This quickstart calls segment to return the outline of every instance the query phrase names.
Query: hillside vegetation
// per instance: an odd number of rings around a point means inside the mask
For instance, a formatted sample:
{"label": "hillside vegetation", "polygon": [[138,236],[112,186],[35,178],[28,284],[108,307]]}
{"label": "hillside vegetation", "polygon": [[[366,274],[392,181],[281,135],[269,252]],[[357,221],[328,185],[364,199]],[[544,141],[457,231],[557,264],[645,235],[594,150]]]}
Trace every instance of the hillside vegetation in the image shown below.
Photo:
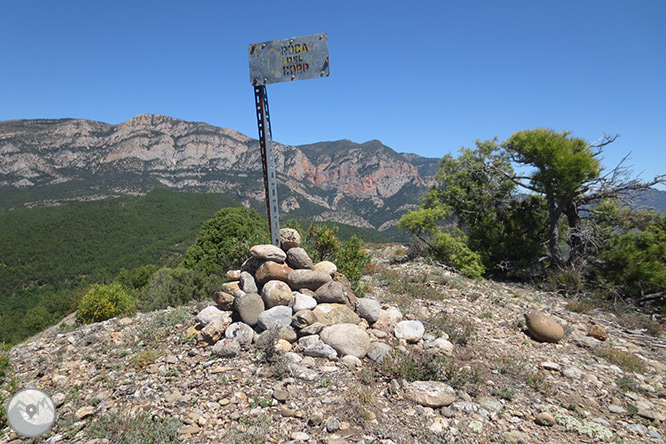
{"label": "hillside vegetation", "polygon": [[89,202],[79,202],[58,206],[16,210],[0,214],[0,341],[14,343],[59,320],[73,309],[77,291],[92,283],[106,281],[124,268],[130,269],[147,264],[166,264],[170,261],[178,261],[195,238],[202,223],[222,207],[237,206],[235,202],[228,197],[217,194],[192,194],[156,189],[143,197],[126,197]]}

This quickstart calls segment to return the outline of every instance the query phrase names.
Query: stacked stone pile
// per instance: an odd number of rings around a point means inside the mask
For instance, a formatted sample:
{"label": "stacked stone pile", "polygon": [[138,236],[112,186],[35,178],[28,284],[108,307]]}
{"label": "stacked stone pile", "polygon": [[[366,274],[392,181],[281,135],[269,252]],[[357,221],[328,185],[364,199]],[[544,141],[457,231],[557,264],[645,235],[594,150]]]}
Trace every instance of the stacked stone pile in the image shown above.
{"label": "stacked stone pile", "polygon": [[376,299],[358,298],[354,293],[349,282],[333,262],[325,261],[314,263],[300,244],[300,236],[296,230],[282,229],[280,233],[282,248],[271,245],[256,245],[250,249],[250,257],[239,270],[230,271],[227,275],[229,279],[213,297],[215,304],[205,308],[196,316],[199,324],[189,332],[197,336],[202,345],[211,344],[213,352],[225,357],[233,357],[254,343],[262,344],[263,337],[277,336],[276,349],[284,354],[296,349],[306,356],[335,360],[342,358],[347,365],[358,366],[364,356],[379,362],[395,346],[419,343],[432,352],[451,354],[454,346],[446,339],[425,335],[425,327],[419,320],[404,320],[401,311],[392,307],[382,307]]}

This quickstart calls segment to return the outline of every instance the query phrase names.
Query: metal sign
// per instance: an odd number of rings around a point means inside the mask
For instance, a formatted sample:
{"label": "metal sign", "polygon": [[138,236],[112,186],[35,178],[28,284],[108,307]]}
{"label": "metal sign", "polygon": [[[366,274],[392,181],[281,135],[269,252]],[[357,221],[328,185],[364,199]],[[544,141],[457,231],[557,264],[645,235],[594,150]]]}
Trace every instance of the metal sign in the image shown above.
{"label": "metal sign", "polygon": [[255,86],[260,86],[275,83],[323,77],[329,77],[328,37],[326,33],[298,37],[249,45],[250,82]]}
{"label": "metal sign", "polygon": [[280,247],[279,224],[279,215],[277,189],[277,179],[272,142],[272,135],[268,105],[267,84],[329,76],[328,42],[326,33],[306,36],[249,45],[250,80],[254,88],[256,109],[266,196],[267,212],[272,244]]}

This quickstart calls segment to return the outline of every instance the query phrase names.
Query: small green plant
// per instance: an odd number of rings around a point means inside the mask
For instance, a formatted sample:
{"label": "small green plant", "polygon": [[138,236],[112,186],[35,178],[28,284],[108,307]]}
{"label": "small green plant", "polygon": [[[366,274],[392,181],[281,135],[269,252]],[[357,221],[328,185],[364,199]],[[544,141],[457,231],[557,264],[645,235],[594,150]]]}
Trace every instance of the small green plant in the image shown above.
{"label": "small green plant", "polygon": [[332,378],[329,376],[325,376],[321,378],[319,382],[320,387],[324,387],[325,388],[330,386],[332,381]]}
{"label": "small green plant", "polygon": [[77,315],[77,320],[84,323],[99,322],[121,315],[128,314],[135,308],[136,302],[123,288],[120,284],[111,284],[109,285],[93,285],[90,291],[84,295],[78,305]]}
{"label": "small green plant", "polygon": [[156,352],[152,350],[142,350],[133,355],[131,359],[133,366],[137,369],[141,369],[155,362],[158,356]]}
{"label": "small green plant", "polygon": [[167,377],[176,377],[180,376],[180,374],[177,370],[173,369],[170,369],[165,372],[164,371],[164,376]]}
{"label": "small green plant", "polygon": [[371,385],[374,381],[373,373],[371,370],[363,368],[360,372],[360,380],[362,384],[367,385]]}
{"label": "small green plant", "polygon": [[623,376],[616,379],[616,383],[619,388],[621,392],[634,391],[638,391],[638,382],[634,379],[627,376]]}
{"label": "small green plant", "polygon": [[479,318],[484,319],[489,319],[493,317],[493,314],[489,312],[484,312],[479,315]]}
{"label": "small green plant", "polygon": [[248,401],[250,406],[251,407],[255,407],[259,406],[264,408],[269,407],[272,405],[272,400],[261,397],[255,395]]}
{"label": "small green plant", "polygon": [[515,397],[515,390],[505,386],[501,387],[503,388],[496,388],[492,390],[492,394],[502,399],[504,399],[508,401],[512,401]]}
{"label": "small green plant", "polygon": [[181,443],[181,438],[177,430],[182,424],[180,420],[172,417],[159,418],[159,417],[143,413],[136,416],[128,416],[112,413],[99,417],[88,426],[87,431],[90,436],[94,438],[105,439],[115,443],[124,444],[146,444],[169,443]]}
{"label": "small green plant", "polygon": [[446,333],[452,343],[463,346],[467,345],[472,340],[476,337],[476,331],[473,323],[469,320],[449,314],[440,314],[426,319],[427,326],[435,332],[438,333]]}
{"label": "small green plant", "polygon": [[527,373],[525,378],[528,385],[531,389],[542,394],[547,395],[551,394],[552,389],[549,383],[547,382],[545,373],[541,371]]}
{"label": "small green plant", "polygon": [[592,352],[597,356],[604,359],[613,364],[617,365],[626,372],[644,373],[647,369],[647,368],[644,362],[634,354],[610,348],[604,348],[600,349],[596,349]]}

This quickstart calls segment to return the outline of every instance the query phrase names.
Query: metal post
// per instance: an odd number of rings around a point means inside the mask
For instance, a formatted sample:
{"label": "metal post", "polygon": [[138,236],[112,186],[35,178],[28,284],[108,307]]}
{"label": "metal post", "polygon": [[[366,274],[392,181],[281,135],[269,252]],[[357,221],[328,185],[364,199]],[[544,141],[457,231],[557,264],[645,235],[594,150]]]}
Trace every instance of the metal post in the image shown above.
{"label": "metal post", "polygon": [[264,85],[254,87],[255,95],[255,102],[257,113],[257,118],[261,151],[262,161],[266,198],[267,212],[272,244],[279,247],[280,245],[280,237],[279,233],[280,229],[279,220],[276,172],[272,141],[272,137],[269,114],[267,91]]}

